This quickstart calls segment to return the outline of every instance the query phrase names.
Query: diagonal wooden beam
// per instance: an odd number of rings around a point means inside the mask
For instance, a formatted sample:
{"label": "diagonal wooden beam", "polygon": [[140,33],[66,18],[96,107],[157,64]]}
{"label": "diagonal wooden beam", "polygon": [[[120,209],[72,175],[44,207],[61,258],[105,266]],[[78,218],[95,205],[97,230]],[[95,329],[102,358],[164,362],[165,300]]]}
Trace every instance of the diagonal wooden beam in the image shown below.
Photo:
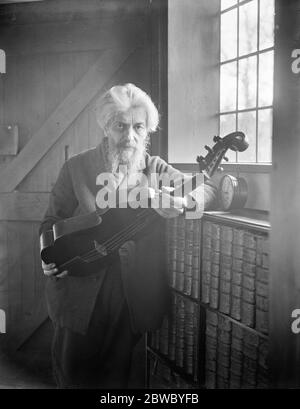
{"label": "diagonal wooden beam", "polygon": [[36,165],[87,105],[106,84],[134,50],[135,49],[123,47],[105,50],[98,59],[91,67],[74,88],[49,117],[40,128],[32,137],[16,158],[11,162],[7,166],[0,174],[0,192],[10,192],[14,190],[26,176]]}

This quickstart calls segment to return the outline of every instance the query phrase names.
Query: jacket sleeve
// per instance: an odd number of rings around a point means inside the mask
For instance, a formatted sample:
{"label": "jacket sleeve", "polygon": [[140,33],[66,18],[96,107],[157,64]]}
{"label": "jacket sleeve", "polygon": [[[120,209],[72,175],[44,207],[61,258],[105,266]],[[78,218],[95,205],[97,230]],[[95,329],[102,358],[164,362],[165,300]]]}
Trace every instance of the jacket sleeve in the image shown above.
{"label": "jacket sleeve", "polygon": [[78,204],[74,191],[68,165],[66,161],[60,171],[58,178],[51,192],[48,207],[42,222],[40,226],[39,233],[45,232],[47,230],[51,229],[54,223],[59,220],[68,218],[72,216]]}
{"label": "jacket sleeve", "polygon": [[[196,190],[191,192],[190,194],[193,198],[197,198],[199,200],[204,201],[204,203],[198,203],[199,208],[202,208],[203,210],[207,210],[216,208],[217,204],[217,195],[218,187],[216,183],[215,183],[213,179],[207,179],[204,183],[199,189],[201,192],[201,194],[196,195]],[[157,161],[157,172],[161,175],[165,173],[172,177],[178,176],[182,181],[182,178],[187,176],[182,172],[170,165],[162,159],[160,157],[156,157]]]}

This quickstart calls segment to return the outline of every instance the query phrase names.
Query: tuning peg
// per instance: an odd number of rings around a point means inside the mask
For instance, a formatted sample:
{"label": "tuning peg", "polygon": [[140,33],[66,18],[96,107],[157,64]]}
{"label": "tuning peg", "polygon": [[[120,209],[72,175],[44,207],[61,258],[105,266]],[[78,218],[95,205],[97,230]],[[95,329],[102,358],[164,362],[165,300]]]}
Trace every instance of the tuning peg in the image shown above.
{"label": "tuning peg", "polygon": [[204,157],[202,156],[197,156],[197,162],[200,163],[200,162],[205,163],[206,162]]}
{"label": "tuning peg", "polygon": [[223,159],[227,162],[229,161],[228,157],[225,157],[224,155]]}
{"label": "tuning peg", "polygon": [[207,145],[205,145],[205,149],[210,153],[212,152],[212,149]]}
{"label": "tuning peg", "polygon": [[217,135],[216,134],[213,138],[213,142],[217,143],[217,142],[221,140],[221,137]]}
{"label": "tuning peg", "polygon": [[201,165],[205,167],[206,165],[206,160],[202,157],[204,156],[197,156],[197,162]]}

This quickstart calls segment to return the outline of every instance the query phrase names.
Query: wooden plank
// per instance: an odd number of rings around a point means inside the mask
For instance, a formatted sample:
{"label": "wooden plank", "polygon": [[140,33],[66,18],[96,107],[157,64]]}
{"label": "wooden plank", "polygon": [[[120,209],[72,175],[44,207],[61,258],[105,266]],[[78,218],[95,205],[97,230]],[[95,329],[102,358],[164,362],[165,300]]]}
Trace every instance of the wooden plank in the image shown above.
{"label": "wooden plank", "polygon": [[18,87],[17,92],[19,96],[18,100],[18,104],[15,108],[20,131],[20,150],[22,150],[27,143],[29,139],[42,125],[46,119],[46,109],[45,109],[47,97],[45,94],[43,83],[44,77],[44,61],[43,56],[39,55],[35,56],[27,56],[22,58],[18,57],[16,62],[17,64],[17,81]]}
{"label": "wooden plank", "polygon": [[34,257],[35,247],[34,249],[35,241],[35,234],[37,234],[34,223],[19,223],[19,235],[21,242],[21,253],[15,256],[22,260],[21,295],[22,305],[22,309],[21,313],[23,317],[29,318],[32,314],[35,306],[35,268]]}
{"label": "wooden plank", "polygon": [[0,353],[4,351],[5,351],[7,343],[8,333],[7,327],[8,311],[8,292],[6,291],[1,291],[0,289],[0,307],[5,313],[5,328],[4,328],[6,332],[4,333],[0,333]]}
{"label": "wooden plank", "polygon": [[[60,54],[58,55],[43,55],[43,75],[41,83],[39,85],[43,92],[45,108],[45,116],[43,121],[50,116],[59,104],[68,94],[71,91],[72,87],[68,88],[68,82],[61,81],[60,70],[64,54]],[[46,188],[48,179],[51,178],[51,172],[48,167],[41,166],[39,170],[39,179],[32,177],[32,172],[26,176],[22,184],[26,185],[24,191],[34,192],[43,191],[50,191]],[[56,157],[54,157],[52,166],[54,168],[58,166]],[[39,180],[45,181],[42,187],[39,183]],[[40,128],[35,126],[34,130],[38,130]],[[23,57],[18,59],[18,60],[22,60]],[[29,80],[30,84],[33,80]],[[23,126],[21,122],[19,126]],[[29,138],[32,135],[28,135]]]}
{"label": "wooden plank", "polygon": [[[0,224],[0,295],[6,292],[7,292],[7,280],[8,268],[7,261],[8,251],[7,230],[7,222],[5,221],[1,221]],[[0,308],[3,308],[3,304],[1,298],[0,299]]]}
{"label": "wooden plank", "polygon": [[22,282],[22,261],[20,256],[22,253],[22,245],[19,234],[19,229],[20,227],[19,222],[8,222],[7,226],[8,254],[7,260],[9,273],[7,278],[8,292],[8,318],[7,322],[8,328],[8,332],[14,331],[17,322],[20,321],[22,308],[21,290]]}
{"label": "wooden plank", "polygon": [[[42,273],[40,256],[39,255],[39,243],[37,231],[38,227],[38,224],[31,224],[32,232],[32,245],[33,255],[31,251],[32,261],[30,261],[34,266],[31,272],[33,273],[27,283],[22,282],[22,310],[20,315],[8,334],[6,343],[10,352],[16,351],[36,330],[48,317],[48,315],[44,290],[46,280]],[[26,270],[26,274],[23,275],[27,277],[27,268]],[[24,292],[25,289],[28,293],[28,294]],[[28,307],[33,309],[29,310],[28,311]]]}
{"label": "wooden plank", "polygon": [[[90,102],[90,103],[81,114],[74,123],[74,143],[72,143],[74,152],[79,153],[86,149],[91,148],[101,141],[100,140],[99,135],[97,139],[97,143],[93,143],[91,138],[92,128],[90,125],[90,113],[93,112],[94,114],[94,110],[92,109],[93,101]],[[75,68],[75,72],[80,72],[83,61],[80,54],[78,54],[76,60]],[[91,51],[88,55],[91,65],[96,54],[95,52],[91,53]]]}
{"label": "wooden plank", "polygon": [[87,20],[81,20],[65,23],[57,23],[21,25],[0,25],[0,49],[5,50],[7,56],[32,56],[38,54],[42,54],[47,55],[60,53],[102,50],[109,48],[120,48],[128,44],[134,44],[137,38],[141,41],[146,39],[145,22],[143,19],[128,18],[124,19],[115,18],[108,20],[99,19]]}
{"label": "wooden plank", "polygon": [[17,5],[0,5],[1,21],[2,24],[36,24],[40,22],[45,22],[60,21],[64,23],[80,19],[99,18],[104,19],[111,18],[116,15],[121,16],[130,16],[134,15],[136,18],[143,17],[147,11],[149,0],[111,0],[107,1],[99,0],[69,0],[52,0],[50,1],[44,1],[39,4],[34,3],[32,4],[28,3],[25,7],[23,4]]}
{"label": "wooden plank", "polygon": [[38,131],[33,135],[31,139],[17,157],[7,167],[1,174],[0,189],[1,192],[9,192],[15,189],[24,178],[43,157],[47,152],[60,137],[94,96],[101,90],[111,77],[120,67],[132,52],[132,48],[118,49],[106,50],[96,62],[83,77],[76,86],[49,117]]}
{"label": "wooden plank", "polygon": [[3,81],[3,124],[18,124],[18,115],[16,111],[18,96],[19,96],[18,87],[19,85],[17,81],[18,75],[17,69],[18,65],[16,57],[7,57],[7,66],[9,69],[5,75],[5,79]]}
{"label": "wooden plank", "polygon": [[[26,250],[23,245],[19,248],[21,252],[18,256],[22,258],[22,269],[23,273],[21,279],[21,292],[18,297],[21,298],[21,309],[18,315],[14,315],[16,320],[8,335],[9,351],[14,351],[18,349],[48,317],[48,315],[44,290],[46,280],[41,268],[41,261],[39,253],[39,246],[38,229],[39,223],[18,223],[22,232],[31,237],[30,243]],[[28,252],[28,257],[23,253],[26,251]],[[19,236],[21,240],[23,238]]]}
{"label": "wooden plank", "polygon": [[1,75],[0,73],[0,124],[3,124],[4,122],[4,75]]}
{"label": "wooden plank", "polygon": [[19,139],[18,134],[18,126],[16,125],[11,125],[1,126],[0,124],[0,155],[16,155],[18,151],[18,143]]}
{"label": "wooden plank", "polygon": [[35,276],[35,296],[36,302],[37,304],[40,299],[45,297],[45,286],[47,278],[43,273],[40,254],[40,244],[39,235],[38,231],[40,223],[35,223],[33,228],[34,232],[34,236],[33,242],[34,240],[34,262],[35,268],[34,266]]}
{"label": "wooden plank", "polygon": [[[60,56],[61,61],[60,68],[59,77],[59,81],[61,84],[62,91],[65,87],[70,90],[75,87],[76,83],[81,79],[82,75],[75,81],[74,64],[76,60],[76,53],[67,53]],[[61,168],[61,164],[67,159],[66,154],[68,151],[68,149],[63,142],[64,139],[70,140],[74,139],[74,121],[66,130],[64,133],[63,138],[62,137],[57,145],[56,143],[56,155],[52,153],[52,166]],[[62,95],[60,100],[63,100],[63,95]],[[68,142],[67,145],[71,145]]]}
{"label": "wooden plank", "polygon": [[49,199],[49,193],[26,193],[15,192],[11,193],[6,193],[0,194],[0,220],[14,221],[18,220],[29,221],[41,221],[47,207]]}
{"label": "wooden plank", "polygon": [[[46,116],[48,117],[54,110],[60,101],[62,101],[72,88],[72,85],[76,84],[101,55],[101,52],[93,52],[60,54],[56,55],[44,56],[44,90],[46,105]],[[82,130],[78,136],[74,134],[72,140],[69,132],[65,132],[58,142],[50,149],[43,159],[21,183],[18,187],[19,191],[29,192],[50,191],[57,177],[58,171],[61,167],[64,161],[64,150],[66,145],[69,145],[69,157],[74,146],[74,152],[79,152],[90,147],[87,144],[87,133],[88,127],[80,126]],[[87,109],[86,107],[75,120],[70,128],[76,128],[82,121],[86,123],[85,119],[85,113]],[[69,56],[68,60],[65,56]]]}
{"label": "wooden plank", "polygon": [[7,279],[8,289],[8,317],[7,324],[8,332],[12,342],[16,342],[21,334],[31,325],[36,326],[37,319],[36,314],[42,302],[43,294],[39,294],[41,297],[35,297],[35,265],[34,252],[35,234],[31,223],[22,222],[11,222],[7,223],[7,235],[9,247],[8,252],[7,261],[9,272]]}

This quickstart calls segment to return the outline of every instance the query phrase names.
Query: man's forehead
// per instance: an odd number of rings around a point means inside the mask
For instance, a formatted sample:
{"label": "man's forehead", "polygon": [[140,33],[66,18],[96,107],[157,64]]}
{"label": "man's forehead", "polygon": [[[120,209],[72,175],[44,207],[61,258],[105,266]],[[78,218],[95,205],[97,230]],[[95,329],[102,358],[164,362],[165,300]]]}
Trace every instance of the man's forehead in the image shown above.
{"label": "man's forehead", "polygon": [[146,123],[147,117],[146,110],[142,107],[133,107],[131,108],[130,108],[126,111],[116,113],[114,119],[117,121],[128,123],[134,122],[135,123]]}

